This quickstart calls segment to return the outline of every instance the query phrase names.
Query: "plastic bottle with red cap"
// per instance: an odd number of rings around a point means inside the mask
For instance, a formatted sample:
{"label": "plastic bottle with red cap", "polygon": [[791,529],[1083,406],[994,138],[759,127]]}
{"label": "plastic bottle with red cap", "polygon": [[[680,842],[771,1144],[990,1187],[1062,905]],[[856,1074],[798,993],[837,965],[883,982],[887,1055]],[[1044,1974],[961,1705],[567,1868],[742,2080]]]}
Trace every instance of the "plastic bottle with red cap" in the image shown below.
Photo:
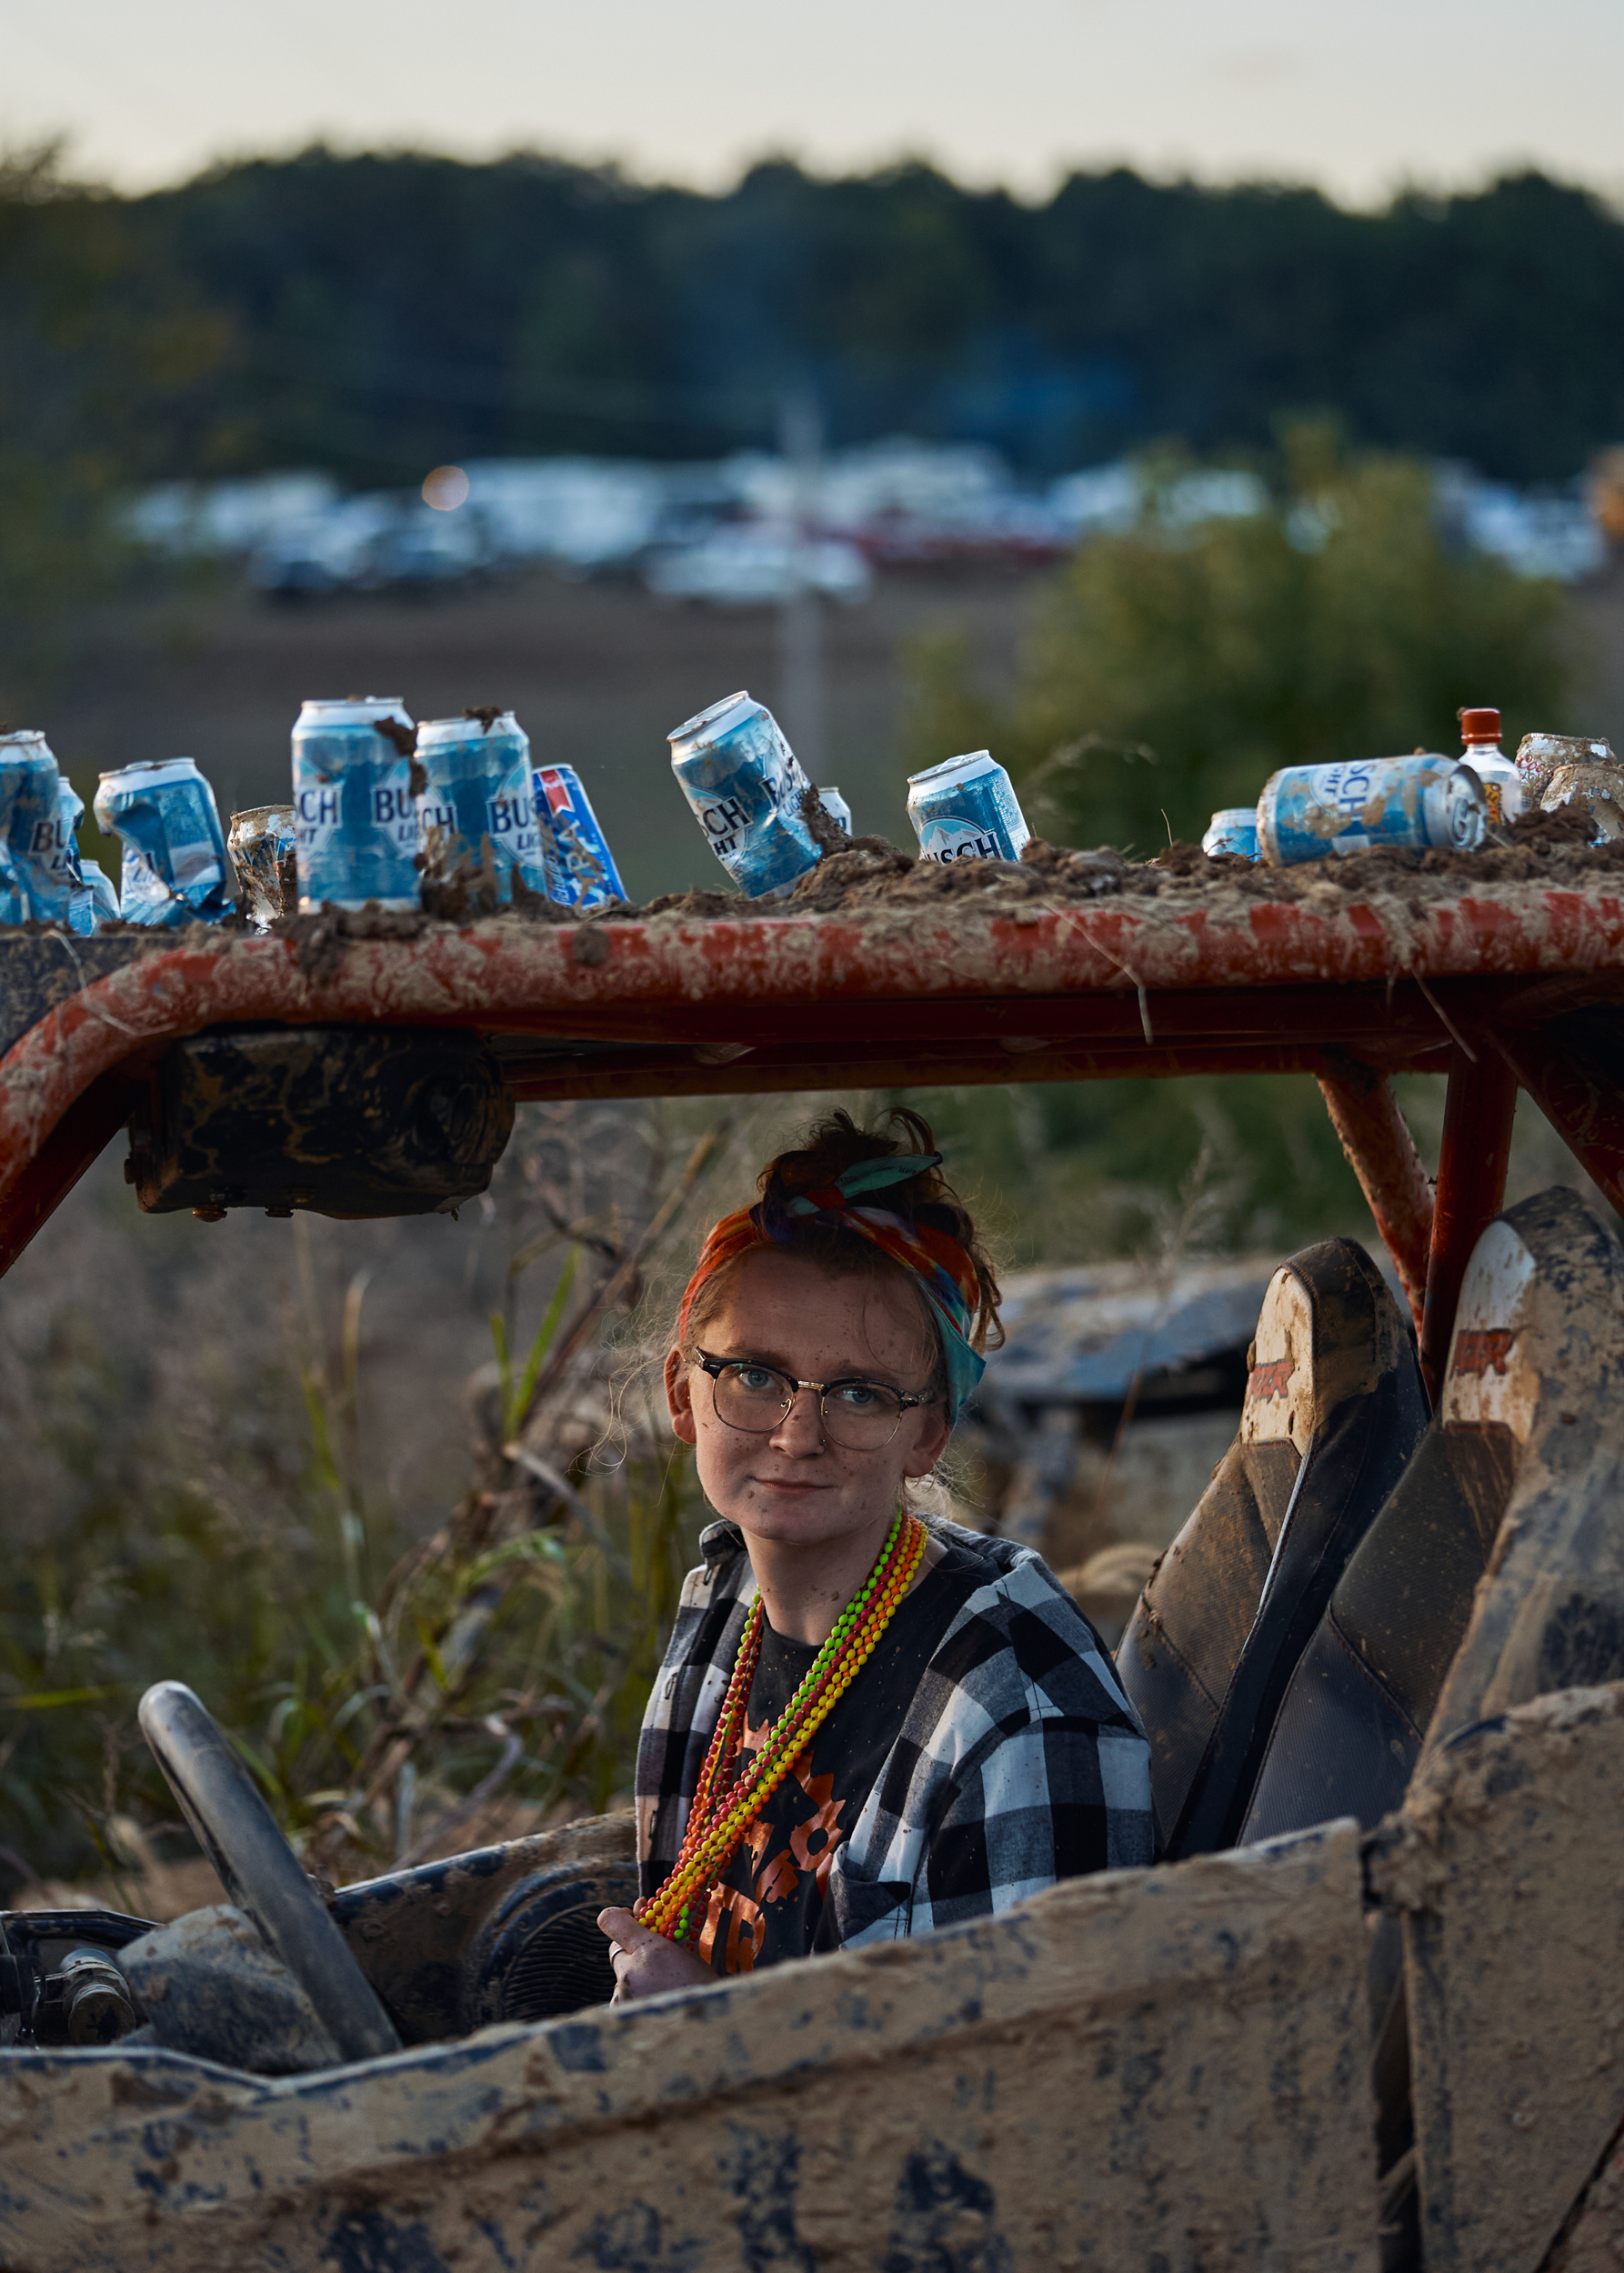
{"label": "plastic bottle with red cap", "polygon": [[1509,827],[1529,804],[1527,787],[1513,762],[1505,756],[1500,746],[1501,722],[1499,708],[1466,706],[1458,711],[1465,761],[1474,769],[1482,783],[1489,808],[1489,827]]}

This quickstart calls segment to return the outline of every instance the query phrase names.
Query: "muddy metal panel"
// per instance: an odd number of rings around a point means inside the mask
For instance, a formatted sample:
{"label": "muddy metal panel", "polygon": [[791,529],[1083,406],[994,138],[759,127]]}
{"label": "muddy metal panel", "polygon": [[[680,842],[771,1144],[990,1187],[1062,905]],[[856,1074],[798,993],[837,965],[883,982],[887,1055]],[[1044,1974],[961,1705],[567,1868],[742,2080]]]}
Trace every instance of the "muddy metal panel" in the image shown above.
{"label": "muddy metal panel", "polygon": [[1364,1946],[1357,1833],[1344,1825],[1260,1849],[1063,1885],[987,1925],[790,1965],[717,1988],[410,2053],[335,2075],[261,2083],[165,2055],[0,2055],[0,2258],[15,2273],[290,2273],[320,2267],[379,2273],[577,2266],[639,2273],[754,2273],[767,2268],[985,2273],[1268,2268],[1376,2273],[1374,2173],[1365,2059]]}
{"label": "muddy metal panel", "polygon": [[1464,1735],[1447,1749],[1424,1758],[1399,1818],[1385,1830],[1370,1873],[1377,1895],[1403,1912],[1424,2251],[1428,2273],[1537,2273],[1624,2116],[1624,1684],[1544,1696]]}

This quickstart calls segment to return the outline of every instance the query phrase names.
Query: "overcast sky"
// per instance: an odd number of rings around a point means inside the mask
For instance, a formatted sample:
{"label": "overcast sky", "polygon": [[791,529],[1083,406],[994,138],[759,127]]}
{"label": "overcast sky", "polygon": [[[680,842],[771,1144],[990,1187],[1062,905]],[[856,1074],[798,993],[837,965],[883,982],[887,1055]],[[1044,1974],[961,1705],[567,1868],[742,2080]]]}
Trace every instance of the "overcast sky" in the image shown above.
{"label": "overcast sky", "polygon": [[1315,180],[1345,199],[1369,203],[1402,182],[1473,185],[1505,165],[1531,162],[1614,193],[1624,187],[1618,119],[1624,44],[1621,0],[0,0],[0,140],[13,145],[65,134],[76,166],[133,187],[176,179],[220,155],[290,149],[320,135],[346,148],[414,144],[478,156],[524,145],[584,159],[617,159],[637,175],[718,186],[763,152],[790,152],[819,170],[859,168],[907,153],[929,156],[962,178],[1043,194],[1067,168],[1124,160],[1153,172]]}

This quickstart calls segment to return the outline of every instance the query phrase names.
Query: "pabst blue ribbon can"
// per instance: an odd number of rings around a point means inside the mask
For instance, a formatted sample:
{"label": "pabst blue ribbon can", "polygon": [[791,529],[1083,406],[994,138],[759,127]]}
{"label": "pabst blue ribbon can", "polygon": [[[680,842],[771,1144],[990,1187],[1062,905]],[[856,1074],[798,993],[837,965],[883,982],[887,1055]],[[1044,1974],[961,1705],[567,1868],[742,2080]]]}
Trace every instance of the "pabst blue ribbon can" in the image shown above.
{"label": "pabst blue ribbon can", "polygon": [[62,783],[56,760],[43,733],[28,730],[0,735],[0,921],[17,923],[31,919],[67,918],[72,891],[57,888],[53,871],[58,850]]}
{"label": "pabst blue ribbon can", "polygon": [[212,788],[189,756],[139,764],[101,774],[94,806],[99,825],[124,841],[120,896],[123,917],[131,923],[167,926],[198,921],[219,922],[235,910],[226,847]]}
{"label": "pabst blue ribbon can", "polygon": [[412,721],[399,697],[369,697],[305,701],[291,738],[300,909],[314,912],[326,902],[352,909],[374,901],[384,909],[411,909],[419,906],[418,826]]}
{"label": "pabst blue ribbon can", "polygon": [[985,750],[952,757],[909,778],[908,816],[919,842],[922,858],[945,863],[969,857],[1017,861],[1030,836],[1007,772]]}
{"label": "pabst blue ribbon can", "polygon": [[419,842],[425,859],[425,875],[438,879],[449,878],[465,856],[483,866],[488,858],[499,881],[502,898],[512,898],[511,874],[516,868],[535,893],[546,891],[542,845],[531,778],[529,741],[512,713],[485,709],[419,725],[416,750],[426,779],[418,796]]}
{"label": "pabst blue ribbon can", "polygon": [[1488,803],[1477,774],[1465,762],[1435,753],[1413,756],[1288,767],[1277,772],[1266,785],[1258,806],[1258,837],[1264,860],[1275,866],[1377,849],[1475,851],[1482,843],[1488,817]]}
{"label": "pabst blue ribbon can", "polygon": [[1203,850],[1209,857],[1223,854],[1238,855],[1254,862],[1259,859],[1257,810],[1249,807],[1226,808],[1215,811],[1201,841]]}
{"label": "pabst blue ribbon can", "polygon": [[545,867],[545,889],[549,898],[568,907],[587,908],[627,896],[606,839],[575,768],[562,765],[534,769],[532,776],[535,809]]}
{"label": "pabst blue ribbon can", "polygon": [[743,893],[751,897],[782,894],[819,860],[820,852],[802,815],[802,801],[812,786],[768,709],[743,690],[703,710],[669,735],[674,773],[709,846]]}

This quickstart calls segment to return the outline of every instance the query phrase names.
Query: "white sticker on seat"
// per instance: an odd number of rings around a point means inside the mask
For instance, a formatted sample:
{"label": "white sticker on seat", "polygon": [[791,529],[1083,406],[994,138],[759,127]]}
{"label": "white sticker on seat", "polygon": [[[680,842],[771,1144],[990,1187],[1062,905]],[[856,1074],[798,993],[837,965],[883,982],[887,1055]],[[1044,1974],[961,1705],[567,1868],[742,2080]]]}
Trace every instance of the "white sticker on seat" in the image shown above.
{"label": "white sticker on seat", "polygon": [[1298,1277],[1284,1267],[1272,1278],[1261,1307],[1247,1387],[1240,1433],[1243,1444],[1290,1440],[1300,1457],[1306,1451],[1314,1423],[1313,1319],[1308,1292]]}
{"label": "white sticker on seat", "polygon": [[1540,1390],[1540,1377],[1527,1342],[1527,1297],[1535,1275],[1535,1258],[1508,1223],[1499,1219],[1489,1226],[1475,1247],[1462,1284],[1443,1388],[1439,1417],[1446,1426],[1504,1426],[1525,1444],[1530,1433]]}

